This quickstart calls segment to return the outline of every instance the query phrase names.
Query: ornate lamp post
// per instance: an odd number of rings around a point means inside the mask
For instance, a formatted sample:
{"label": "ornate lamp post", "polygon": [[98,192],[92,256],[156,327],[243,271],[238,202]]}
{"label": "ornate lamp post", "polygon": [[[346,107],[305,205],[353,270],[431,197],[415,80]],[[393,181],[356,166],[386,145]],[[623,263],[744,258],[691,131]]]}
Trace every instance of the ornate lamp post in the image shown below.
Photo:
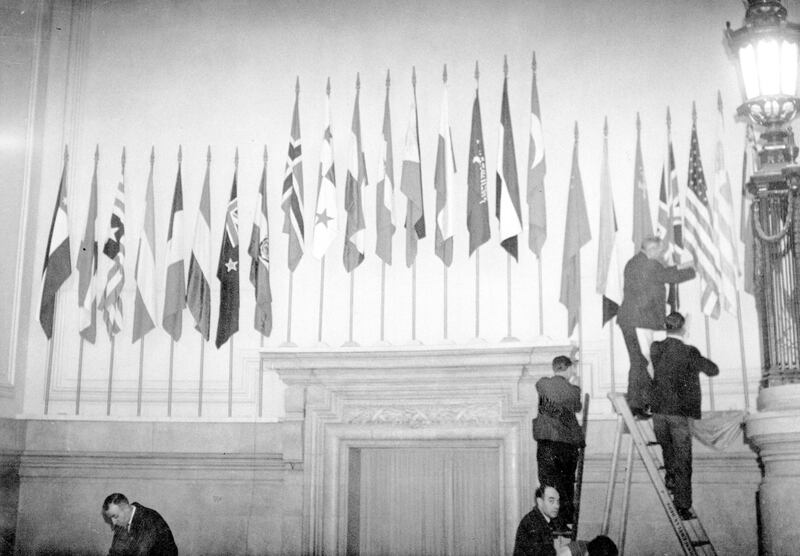
{"label": "ornate lamp post", "polygon": [[793,554],[800,545],[800,530],[796,526],[796,516],[800,508],[800,293],[796,292],[800,271],[800,168],[795,162],[798,152],[790,125],[800,109],[798,93],[798,54],[800,50],[800,25],[786,21],[787,10],[779,0],[749,0],[743,27],[732,31],[729,22],[725,33],[730,51],[737,61],[744,102],[738,109],[739,115],[747,117],[760,134],[756,143],[755,167],[746,191],[752,203],[751,217],[755,257],[754,274],[756,304],[759,320],[762,360],[762,378],[757,411],[746,418],[747,437],[759,455],[764,474],[759,489],[759,502],[762,546],[766,554]]}

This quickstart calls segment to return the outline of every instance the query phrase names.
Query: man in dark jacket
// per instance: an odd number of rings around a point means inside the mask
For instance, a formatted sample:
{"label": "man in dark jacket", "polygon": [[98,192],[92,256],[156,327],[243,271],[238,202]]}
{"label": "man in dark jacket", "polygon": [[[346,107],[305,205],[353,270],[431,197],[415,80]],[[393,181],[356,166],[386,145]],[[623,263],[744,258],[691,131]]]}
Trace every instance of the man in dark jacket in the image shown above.
{"label": "man in dark jacket", "polygon": [[627,401],[634,415],[641,416],[645,415],[651,402],[652,376],[652,368],[647,358],[649,347],[654,339],[654,332],[665,328],[663,322],[666,311],[666,284],[683,282],[695,277],[694,268],[680,268],[676,266],[665,266],[661,261],[663,254],[663,244],[659,237],[648,237],[642,241],[641,251],[627,262],[624,269],[623,299],[617,315],[617,322],[620,326],[629,356],[630,366],[628,380]]}
{"label": "man in dark jacket", "polygon": [[682,342],[685,320],[681,313],[673,312],[664,319],[668,338],[653,343],[650,350],[651,359],[654,367],[654,377],[653,422],[656,438],[662,448],[666,473],[666,485],[673,492],[675,506],[682,519],[692,519],[692,419],[701,419],[701,391],[699,377],[700,372],[710,376],[719,375],[718,366],[710,360],[702,356],[697,348]]}
{"label": "man in dark jacket", "polygon": [[[567,536],[565,523],[558,517],[560,504],[559,492],[551,485],[541,484],[535,492],[536,504],[534,508],[521,519],[516,535],[513,556],[555,556],[558,549],[569,544],[570,540]],[[565,532],[565,535],[558,535],[559,532]]]}
{"label": "man in dark jacket", "polygon": [[177,556],[178,550],[169,526],[157,511],[143,506],[137,502],[130,504],[126,496],[119,493],[113,493],[106,498],[103,504],[103,517],[114,527],[114,535],[111,548],[108,556]]}
{"label": "man in dark jacket", "polygon": [[555,486],[560,496],[560,517],[568,523],[574,523],[574,482],[579,450],[584,444],[584,434],[575,414],[582,409],[580,386],[573,384],[577,379],[572,369],[572,362],[569,357],[561,355],[554,358],[552,364],[554,376],[540,379],[536,385],[539,398],[538,416],[533,420],[533,436],[537,443],[537,460],[539,481],[541,485],[547,484]]}

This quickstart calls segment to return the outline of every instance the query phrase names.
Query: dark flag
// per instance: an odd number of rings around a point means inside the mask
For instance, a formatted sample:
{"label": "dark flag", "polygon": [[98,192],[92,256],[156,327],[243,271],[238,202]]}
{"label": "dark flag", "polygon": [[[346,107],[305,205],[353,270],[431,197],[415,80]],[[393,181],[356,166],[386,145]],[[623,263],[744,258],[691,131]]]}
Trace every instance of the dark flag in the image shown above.
{"label": "dark flag", "polygon": [[478,90],[476,86],[475,96],[473,104],[467,180],[468,191],[467,208],[467,225],[469,236],[469,256],[479,247],[490,239],[490,229],[488,207],[487,175]]}
{"label": "dark flag", "polygon": [[522,229],[519,188],[508,95],[507,77],[504,77],[503,88],[497,164],[496,183],[496,216],[499,222],[499,229],[501,245],[514,259],[518,260],[518,236]]}
{"label": "dark flag", "polygon": [[216,348],[220,347],[239,330],[239,250],[237,182],[238,166],[238,149],[236,157],[237,165],[234,175],[230,198],[227,208],[217,272],[217,277],[220,282],[220,298],[219,315],[216,338]]}
{"label": "dark flag", "polygon": [[269,230],[266,189],[267,153],[265,146],[264,155],[264,165],[259,190],[248,253],[251,258],[250,281],[254,285],[256,303],[254,321],[255,329],[265,336],[270,336],[272,328],[272,317],[269,258]]}

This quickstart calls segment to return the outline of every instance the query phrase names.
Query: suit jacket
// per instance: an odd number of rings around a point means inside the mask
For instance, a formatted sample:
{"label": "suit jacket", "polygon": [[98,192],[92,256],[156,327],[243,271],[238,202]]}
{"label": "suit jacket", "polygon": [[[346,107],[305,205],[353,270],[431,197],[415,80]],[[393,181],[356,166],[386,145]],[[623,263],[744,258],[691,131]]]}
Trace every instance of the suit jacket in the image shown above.
{"label": "suit jacket", "polygon": [[548,522],[536,505],[530,512],[523,517],[518,527],[516,535],[513,556],[555,556],[553,531],[566,531],[566,524],[558,517]]}
{"label": "suit jacket", "polygon": [[679,415],[697,419],[701,419],[701,393],[699,377],[700,372],[710,376],[719,375],[719,367],[710,360],[702,356],[697,348],[686,344],[678,338],[670,337],[653,343],[649,352],[654,369],[654,401],[652,405],[653,412],[668,415]]}
{"label": "suit jacket", "polygon": [[[626,263],[624,270],[624,278],[623,299],[617,315],[617,322],[622,327],[634,328],[638,327],[659,330],[664,329],[663,321],[665,316],[666,294],[665,284],[683,282],[694,278],[695,274],[694,268],[679,269],[675,266],[664,266],[660,261],[648,258],[643,252],[639,252]],[[642,349],[647,350],[643,345]]]}
{"label": "suit jacket", "polygon": [[539,396],[539,408],[538,415],[533,421],[533,436],[535,440],[550,440],[583,446],[584,442],[584,435],[575,414],[582,409],[580,387],[571,384],[562,376],[553,376],[540,379],[536,384],[537,391]]}
{"label": "suit jacket", "polygon": [[136,507],[129,529],[125,527],[116,527],[109,556],[178,556],[178,550],[169,526],[158,512],[135,502],[131,505]]}

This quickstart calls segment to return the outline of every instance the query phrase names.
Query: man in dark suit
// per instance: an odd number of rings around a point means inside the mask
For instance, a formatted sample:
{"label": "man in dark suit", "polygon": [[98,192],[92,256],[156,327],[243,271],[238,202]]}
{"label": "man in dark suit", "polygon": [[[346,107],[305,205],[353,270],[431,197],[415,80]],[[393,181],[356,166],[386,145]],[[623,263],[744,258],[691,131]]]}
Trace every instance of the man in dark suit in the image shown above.
{"label": "man in dark suit", "polygon": [[558,517],[560,504],[559,492],[551,485],[541,484],[535,492],[536,505],[530,512],[523,517],[518,527],[516,535],[513,556],[555,556],[558,549],[569,544],[570,540],[566,535],[556,535],[560,532],[565,532],[566,524]]}
{"label": "man in dark suit", "polygon": [[137,502],[130,504],[126,496],[119,493],[113,493],[106,498],[103,504],[103,517],[114,527],[114,535],[111,547],[109,551],[109,556],[177,556],[178,550],[169,526],[157,511],[143,506]]}
{"label": "man in dark suit", "polygon": [[626,263],[624,270],[623,300],[617,315],[617,321],[622,331],[630,361],[628,381],[627,401],[635,416],[647,416],[651,402],[652,376],[652,368],[646,355],[654,338],[654,332],[664,329],[663,321],[666,313],[666,284],[683,282],[694,278],[695,272],[693,268],[681,268],[677,266],[665,266],[661,261],[664,247],[660,238],[652,236],[643,240],[640,251]]}
{"label": "man in dark suit", "polygon": [[650,354],[654,369],[653,424],[656,438],[662,448],[666,473],[666,485],[674,493],[674,502],[680,516],[684,520],[692,518],[692,419],[701,419],[701,393],[699,372],[713,377],[719,374],[718,366],[710,360],[702,356],[697,348],[686,344],[682,341],[685,319],[679,312],[673,312],[664,319],[668,338],[652,343]]}
{"label": "man in dark suit", "polygon": [[539,483],[555,486],[561,498],[560,507],[560,515],[566,523],[574,523],[574,489],[575,473],[580,448],[584,445],[584,434],[575,414],[582,409],[580,386],[573,384],[578,379],[572,368],[571,358],[562,355],[554,358],[552,364],[553,376],[540,379],[536,385],[539,398],[538,414],[533,423],[533,436],[537,443],[537,458]]}

